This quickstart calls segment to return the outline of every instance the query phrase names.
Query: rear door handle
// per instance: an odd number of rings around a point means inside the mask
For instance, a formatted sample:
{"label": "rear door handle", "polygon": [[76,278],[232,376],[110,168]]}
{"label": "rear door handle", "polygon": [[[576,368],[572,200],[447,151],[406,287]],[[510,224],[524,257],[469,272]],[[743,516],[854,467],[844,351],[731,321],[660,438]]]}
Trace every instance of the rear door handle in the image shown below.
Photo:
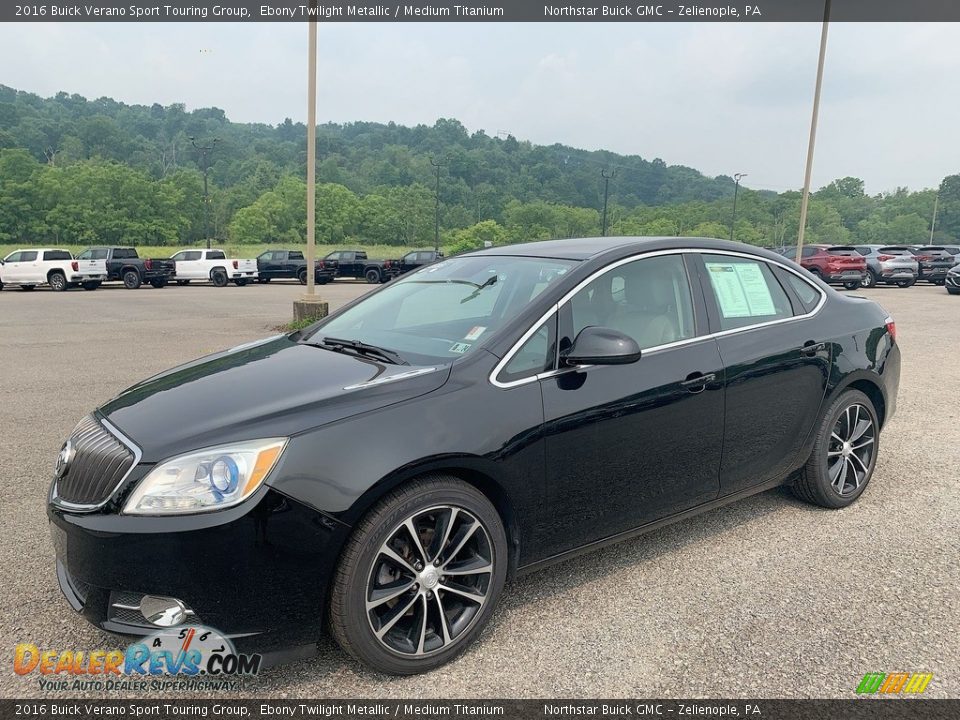
{"label": "rear door handle", "polygon": [[698,373],[693,376],[689,377],[685,380],[680,382],[680,386],[693,392],[698,392],[704,390],[705,386],[712,382],[716,379],[716,375],[713,373],[704,374]]}
{"label": "rear door handle", "polygon": [[800,350],[801,353],[805,355],[813,355],[825,349],[827,344],[824,342],[814,343],[810,342],[805,344]]}

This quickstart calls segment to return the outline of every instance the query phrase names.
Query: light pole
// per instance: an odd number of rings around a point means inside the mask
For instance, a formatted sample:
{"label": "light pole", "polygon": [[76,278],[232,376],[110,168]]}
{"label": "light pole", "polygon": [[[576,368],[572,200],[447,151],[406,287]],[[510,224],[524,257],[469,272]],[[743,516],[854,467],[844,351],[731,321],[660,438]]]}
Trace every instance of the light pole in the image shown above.
{"label": "light pole", "polygon": [[606,169],[601,169],[601,176],[604,180],[604,197],[602,219],[602,236],[606,236],[607,230],[607,213],[609,189],[609,181],[617,176],[615,170],[608,175]]}
{"label": "light pole", "polygon": [[193,147],[199,152],[201,157],[203,166],[204,188],[204,232],[207,249],[211,248],[209,228],[209,197],[208,186],[209,154],[213,151],[215,146],[219,139],[215,137],[209,146],[203,146],[197,145],[194,135],[189,137]]}
{"label": "light pole", "polygon": [[435,184],[435,253],[439,253],[439,226],[440,204],[440,168],[444,166],[442,162],[435,162],[431,156],[430,163],[436,170],[435,177],[436,177]]}
{"label": "light pole", "polygon": [[933,245],[934,241],[934,234],[936,225],[938,210],[939,197],[942,186],[941,184],[936,195],[932,218],[931,223],[930,235],[929,240],[929,245]]}
{"label": "light pole", "polygon": [[797,247],[795,259],[797,263],[801,261],[809,199],[810,187],[820,101],[830,12],[831,0],[825,0],[823,21],[822,25],[816,82],[810,129],[803,191],[801,203]]}
{"label": "light pole", "polygon": [[735,191],[734,195],[730,233],[730,240],[733,241],[735,233],[735,225],[739,185],[742,178],[747,176],[747,173],[737,173],[734,175],[735,183]]}

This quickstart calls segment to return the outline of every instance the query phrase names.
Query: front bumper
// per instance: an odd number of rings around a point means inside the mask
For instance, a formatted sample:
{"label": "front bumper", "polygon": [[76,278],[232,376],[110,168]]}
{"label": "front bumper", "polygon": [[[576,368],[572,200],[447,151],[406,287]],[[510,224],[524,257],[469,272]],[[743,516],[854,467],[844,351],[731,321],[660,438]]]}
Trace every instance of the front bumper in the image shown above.
{"label": "front bumper", "polygon": [[959,290],[960,290],[960,274],[948,274],[945,279],[945,286]]}
{"label": "front bumper", "polygon": [[91,623],[107,631],[123,635],[142,636],[158,631],[135,611],[139,597],[147,594],[178,598],[193,612],[184,623],[213,627],[233,639],[239,651],[269,652],[313,644],[320,638],[327,599],[327,586],[350,528],[266,486],[240,506],[212,513],[165,517],[122,516],[115,513],[68,513],[48,503],[48,517],[57,559],[57,574],[60,587],[71,606]]}

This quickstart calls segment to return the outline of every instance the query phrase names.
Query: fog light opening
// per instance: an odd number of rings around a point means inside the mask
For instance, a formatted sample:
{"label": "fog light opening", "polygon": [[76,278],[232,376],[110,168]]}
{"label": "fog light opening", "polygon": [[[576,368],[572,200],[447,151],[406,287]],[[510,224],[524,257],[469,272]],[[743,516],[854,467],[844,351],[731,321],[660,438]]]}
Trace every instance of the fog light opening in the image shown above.
{"label": "fog light opening", "polygon": [[146,595],[141,599],[139,608],[141,613],[147,622],[160,627],[172,627],[183,623],[186,619],[188,614],[184,603],[177,599],[173,598]]}

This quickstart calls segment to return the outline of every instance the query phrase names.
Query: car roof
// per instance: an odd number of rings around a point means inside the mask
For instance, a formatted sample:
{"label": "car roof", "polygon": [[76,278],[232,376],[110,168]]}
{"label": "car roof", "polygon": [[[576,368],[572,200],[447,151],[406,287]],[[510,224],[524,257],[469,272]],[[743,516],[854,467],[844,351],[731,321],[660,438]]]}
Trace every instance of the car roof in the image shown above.
{"label": "car roof", "polygon": [[472,252],[469,255],[536,257],[582,261],[610,253],[618,252],[626,254],[630,251],[644,251],[685,248],[712,250],[732,250],[753,253],[764,256],[774,257],[775,253],[761,247],[714,238],[665,236],[627,236],[625,237],[590,237],[540,241],[488,248]]}

